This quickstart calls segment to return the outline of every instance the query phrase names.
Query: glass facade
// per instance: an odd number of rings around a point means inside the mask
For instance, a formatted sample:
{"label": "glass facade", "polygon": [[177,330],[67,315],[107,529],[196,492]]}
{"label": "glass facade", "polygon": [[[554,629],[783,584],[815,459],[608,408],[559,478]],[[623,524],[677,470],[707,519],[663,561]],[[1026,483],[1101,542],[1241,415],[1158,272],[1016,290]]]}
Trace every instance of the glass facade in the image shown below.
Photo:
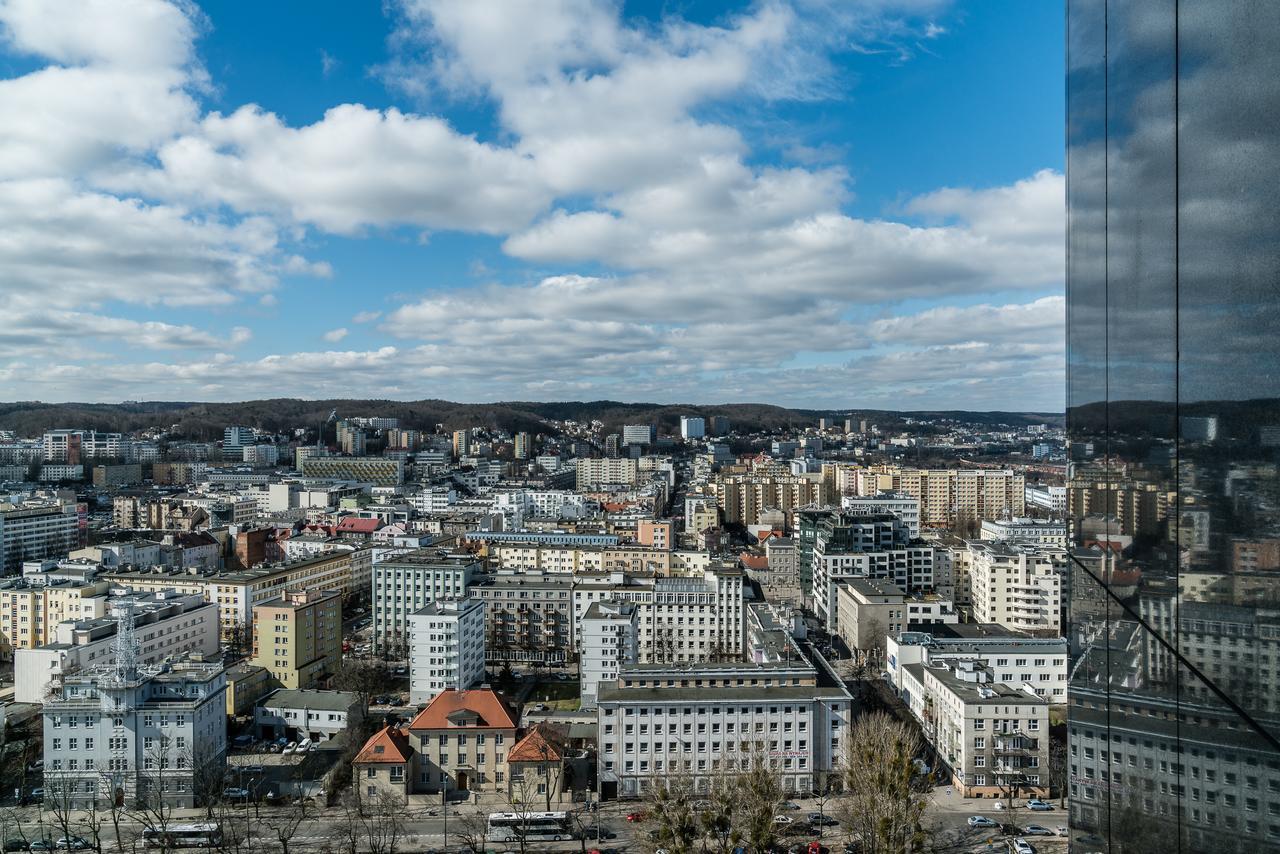
{"label": "glass facade", "polygon": [[1070,606],[1069,744],[1063,776],[1070,799],[1073,852],[1280,852],[1280,2],[1271,0],[1068,0],[1068,421],[1071,459],[1067,493],[1073,540]]}

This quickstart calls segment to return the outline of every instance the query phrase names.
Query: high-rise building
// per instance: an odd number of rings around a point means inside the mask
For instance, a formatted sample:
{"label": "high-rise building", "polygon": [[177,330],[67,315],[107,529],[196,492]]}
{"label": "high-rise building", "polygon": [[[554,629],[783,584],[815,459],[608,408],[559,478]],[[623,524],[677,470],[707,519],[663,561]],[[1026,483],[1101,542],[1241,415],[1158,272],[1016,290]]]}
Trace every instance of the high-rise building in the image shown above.
{"label": "high-rise building", "polygon": [[709,434],[716,437],[726,436],[730,431],[730,419],[726,416],[717,415],[711,417],[708,424]]}
{"label": "high-rise building", "polygon": [[652,444],[656,438],[656,428],[652,425],[624,425],[622,432],[622,442],[626,445],[641,445]]}
{"label": "high-rise building", "polygon": [[464,691],[483,681],[485,674],[485,608],[483,602],[475,598],[462,599],[452,598],[431,603],[408,617],[408,655],[410,671],[410,704],[428,703],[437,695],[446,690]]}
{"label": "high-rise building", "polygon": [[253,443],[255,439],[255,431],[251,427],[233,425],[224,428],[223,445],[224,449],[237,449]]}
{"label": "high-rise building", "polygon": [[78,545],[79,518],[75,504],[61,505],[57,504],[23,507],[0,503],[0,572],[12,574],[18,571],[23,561],[65,555]]}
{"label": "high-rise building", "polygon": [[706,424],[704,418],[693,416],[681,416],[681,438],[687,440],[704,438],[706,434]]}
{"label": "high-rise building", "polygon": [[253,664],[268,669],[281,686],[288,689],[304,689],[316,687],[326,678],[335,674],[341,662],[342,594],[336,590],[312,591],[299,589],[285,591],[282,596],[253,606]]}
{"label": "high-rise building", "polygon": [[460,458],[469,454],[471,446],[471,436],[469,430],[455,430],[452,435],[452,447],[453,453],[456,458]]}
{"label": "high-rise building", "polygon": [[[1280,850],[1280,700],[1272,678],[1280,658],[1280,575],[1236,562],[1235,541],[1267,541],[1280,529],[1276,452],[1258,441],[1263,428],[1277,423],[1275,402],[1280,396],[1280,207],[1274,190],[1280,178],[1280,4],[1263,0],[1189,3],[1164,0],[1068,0],[1067,43],[1068,358],[1067,411],[1069,459],[1083,461],[1096,453],[1107,470],[1070,480],[1068,516],[1074,539],[1069,611],[1070,673],[1065,783],[1070,800],[1073,849],[1118,852],[1255,852]],[[1110,501],[1108,491],[1146,498],[1146,505]],[[1090,495],[1075,494],[1077,484],[1090,483]]]}
{"label": "high-rise building", "polygon": [[616,434],[610,434],[605,438],[604,449],[605,456],[609,458],[618,458],[621,446],[621,435]]}
{"label": "high-rise building", "polygon": [[517,459],[530,459],[532,448],[531,437],[528,432],[517,432],[514,437],[514,443],[513,456]]}

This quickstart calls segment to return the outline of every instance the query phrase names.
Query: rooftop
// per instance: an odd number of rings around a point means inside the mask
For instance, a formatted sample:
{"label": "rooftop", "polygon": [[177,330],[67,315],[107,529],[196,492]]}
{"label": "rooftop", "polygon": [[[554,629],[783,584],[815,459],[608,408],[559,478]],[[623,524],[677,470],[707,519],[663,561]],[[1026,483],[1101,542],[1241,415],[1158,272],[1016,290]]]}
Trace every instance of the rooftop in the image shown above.
{"label": "rooftop", "polygon": [[260,700],[257,705],[263,707],[296,709],[304,708],[327,711],[346,711],[360,702],[357,694],[330,690],[308,689],[282,689],[275,691]]}

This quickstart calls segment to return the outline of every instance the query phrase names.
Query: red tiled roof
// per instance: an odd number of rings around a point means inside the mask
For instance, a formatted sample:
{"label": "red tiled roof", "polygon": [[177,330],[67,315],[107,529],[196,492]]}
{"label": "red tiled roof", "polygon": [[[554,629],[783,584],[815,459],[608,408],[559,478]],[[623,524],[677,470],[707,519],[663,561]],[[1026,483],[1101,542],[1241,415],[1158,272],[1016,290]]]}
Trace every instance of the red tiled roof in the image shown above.
{"label": "red tiled roof", "polygon": [[540,723],[531,728],[527,733],[507,754],[507,762],[524,762],[561,761],[564,756],[564,750],[559,732],[548,724]]}
{"label": "red tiled roof", "polygon": [[767,570],[769,565],[767,557],[758,555],[754,555],[747,553],[741,553],[739,559],[745,568],[753,570]]}
{"label": "red tiled roof", "polygon": [[412,756],[413,750],[405,733],[397,728],[387,726],[370,737],[354,760],[354,764],[388,763],[393,764],[407,763]]}
{"label": "red tiled roof", "polygon": [[337,527],[337,532],[353,533],[363,533],[370,534],[377,530],[382,525],[381,520],[374,518],[365,518],[350,516],[342,518]]}
{"label": "red tiled roof", "polygon": [[478,728],[513,729],[516,725],[513,716],[500,697],[490,689],[464,690],[447,689],[435,697],[413,720],[409,726],[410,730],[443,729],[458,725],[450,723],[450,718],[459,713],[471,712],[479,719],[468,727]]}

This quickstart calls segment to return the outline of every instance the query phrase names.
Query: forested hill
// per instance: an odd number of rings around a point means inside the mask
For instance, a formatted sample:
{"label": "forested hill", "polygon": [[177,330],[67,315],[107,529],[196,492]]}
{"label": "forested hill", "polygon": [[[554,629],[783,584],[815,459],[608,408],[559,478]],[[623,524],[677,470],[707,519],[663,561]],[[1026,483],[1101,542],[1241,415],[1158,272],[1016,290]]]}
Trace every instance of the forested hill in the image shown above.
{"label": "forested hill", "polygon": [[479,426],[547,433],[555,432],[550,420],[602,421],[610,431],[626,423],[656,423],[660,433],[675,433],[682,415],[727,416],[736,432],[774,431],[815,425],[819,417],[866,419],[884,429],[905,427],[905,418],[934,421],[944,419],[976,424],[1019,426],[1039,423],[1062,424],[1062,413],[969,412],[951,411],[898,413],[882,410],[825,410],[791,409],[764,404],[670,405],[610,401],[459,403],[441,400],[401,401],[369,399],[307,400],[284,398],[224,403],[184,402],[128,402],[116,404],[17,402],[0,404],[0,429],[15,431],[20,436],[34,436],[50,428],[71,427],[124,432],[177,425],[179,434],[197,440],[220,440],[224,426],[235,423],[279,432],[317,425],[336,409],[339,416],[396,417],[404,427],[430,430],[440,423],[448,430]]}

